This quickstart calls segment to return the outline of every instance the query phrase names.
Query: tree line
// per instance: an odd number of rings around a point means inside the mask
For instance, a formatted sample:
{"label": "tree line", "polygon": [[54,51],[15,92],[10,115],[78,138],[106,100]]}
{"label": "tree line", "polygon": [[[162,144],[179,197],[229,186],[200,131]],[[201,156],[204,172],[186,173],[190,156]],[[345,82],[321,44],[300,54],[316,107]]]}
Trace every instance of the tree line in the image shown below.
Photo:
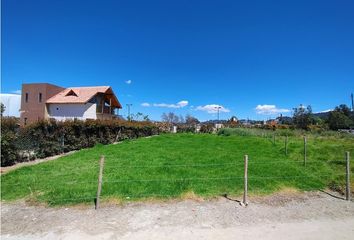
{"label": "tree line", "polygon": [[[311,125],[315,125],[319,126],[324,129],[336,130],[341,129],[349,129],[354,128],[354,113],[346,104],[342,104],[335,107],[335,109],[327,113],[323,113],[322,116],[313,113],[311,105],[306,106],[300,105],[299,107],[293,108],[293,117],[278,117],[279,123],[292,126],[299,129],[309,130]],[[195,117],[189,114],[184,117],[181,115],[177,115],[172,112],[167,113],[163,113],[161,117],[162,121],[167,123],[174,124],[184,124],[191,125],[200,123],[200,121]],[[231,118],[229,121],[232,122]]]}
{"label": "tree line", "polygon": [[324,117],[320,117],[313,114],[312,109],[310,105],[306,107],[301,105],[298,107],[293,109],[294,111],[292,119],[292,124],[297,128],[308,130],[311,125],[319,125],[323,127],[331,130],[346,129],[354,128],[354,112],[350,110],[348,106],[344,104],[335,107],[335,109],[329,112]]}

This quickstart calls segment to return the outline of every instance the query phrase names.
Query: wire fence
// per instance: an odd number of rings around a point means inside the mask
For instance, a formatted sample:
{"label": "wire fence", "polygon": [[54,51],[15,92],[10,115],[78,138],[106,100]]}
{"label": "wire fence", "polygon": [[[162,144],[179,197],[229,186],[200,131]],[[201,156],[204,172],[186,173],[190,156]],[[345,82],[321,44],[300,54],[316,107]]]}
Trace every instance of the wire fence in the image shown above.
{"label": "wire fence", "polygon": [[[210,177],[195,177],[173,178],[144,178],[124,179],[124,175],[121,179],[112,179],[108,173],[102,182],[103,186],[112,185],[127,184],[146,183],[151,184],[165,182],[171,183],[188,182],[209,182],[235,180],[234,183],[242,185],[244,176],[240,175],[236,176]],[[243,167],[245,163],[235,162],[230,163],[210,164],[182,164],[160,165],[120,165],[109,169],[112,171],[119,168],[125,169],[130,168],[135,168],[144,170],[154,168],[205,168],[214,169],[220,167]],[[318,179],[319,181],[329,177],[345,177],[347,173],[325,174],[311,174],[305,171],[301,174],[295,175],[283,175],[279,176],[275,175],[253,175],[251,171],[248,180],[251,184],[253,180],[267,180],[272,179],[276,180],[283,179]],[[84,186],[92,186],[93,191],[97,185],[97,173],[100,167],[94,167],[71,169],[71,173],[55,174],[51,175],[51,179],[54,181],[59,177],[68,176],[72,176],[73,173],[82,173],[82,170],[87,170],[92,172],[92,179],[88,180],[77,180],[74,174],[73,179],[61,184],[67,185]],[[25,173],[34,177],[25,182],[19,182],[15,184],[11,184],[11,186],[34,186],[40,183],[40,178],[41,174],[51,172],[46,170],[38,170],[40,171],[27,172]],[[152,198],[156,197],[171,198],[178,197],[178,195],[168,194],[159,194],[151,193],[149,194],[136,194],[122,195],[123,198],[135,198],[144,197]],[[60,198],[54,198],[48,202],[75,202],[83,200],[93,200],[98,197],[93,195],[88,197]],[[249,167],[253,165],[276,164],[284,163],[289,164],[289,161],[266,161],[249,162]],[[333,160],[329,161],[312,161],[312,163],[324,163],[335,162],[346,163],[346,161],[340,160]],[[302,161],[290,161],[292,164],[302,163]]]}
{"label": "wire fence", "polygon": [[[99,182],[97,174],[102,170],[103,176],[101,188],[109,187],[117,189],[119,197],[128,199],[137,198],[175,198],[181,196],[182,192],[164,194],[160,194],[152,192],[148,193],[142,193],[142,188],[161,183],[166,183],[172,185],[177,188],[183,183],[194,182],[205,182],[210,185],[221,183],[231,182],[233,184],[227,184],[227,191],[232,186],[242,189],[243,184],[252,185],[254,181],[283,180],[293,180],[298,183],[305,183],[310,179],[320,183],[324,182],[328,183],[328,179],[340,178],[345,182],[346,188],[346,198],[350,200],[350,182],[350,165],[349,153],[345,159],[319,160],[306,159],[306,144],[304,144],[304,160],[295,160],[285,158],[282,160],[251,159],[245,163],[240,159],[236,161],[208,163],[202,163],[198,162],[194,163],[190,160],[184,159],[186,163],[174,164],[165,163],[157,164],[121,164],[119,159],[109,159],[105,166],[93,165],[77,168],[73,168],[65,167],[57,169],[28,169],[23,171],[21,177],[17,183],[12,183],[9,187],[6,181],[2,183],[3,187],[8,188],[16,186],[20,186],[28,188],[32,191],[36,191],[37,187],[44,184],[40,177],[44,174],[47,174],[46,180],[55,183],[58,178],[65,179],[65,181],[61,181],[61,187],[71,186],[74,191],[66,195],[73,196],[71,197],[60,198],[53,194],[58,192],[53,187],[52,196],[49,201],[51,203],[79,202],[93,200],[97,200],[101,197],[94,193],[102,191],[96,188]],[[271,175],[262,174],[258,171],[254,171],[253,167],[268,165],[275,168],[282,166],[289,167],[293,166],[298,167],[303,165],[304,161],[309,166],[295,169],[296,174],[287,174],[287,172],[273,170]],[[324,174],[317,174],[310,165],[319,166],[332,163],[344,165],[347,171],[339,172],[332,172]],[[235,171],[236,175],[227,175],[217,172],[217,176],[213,176],[207,172],[205,176],[201,176],[204,169],[216,171],[219,169],[236,169],[240,170],[247,169],[248,173],[244,175],[242,171]],[[175,174],[167,175],[156,174],[156,170],[166,170],[173,171],[185,171],[180,173],[183,177],[174,177]],[[135,193],[129,188],[129,184],[139,185],[140,189]],[[145,173],[151,171],[149,178],[140,178],[141,173]],[[134,168],[137,174],[133,175],[123,173]],[[197,175],[190,175],[196,172],[188,172],[192,169],[198,169]],[[86,186],[89,191],[81,191]],[[85,180],[80,176],[85,173]],[[111,197],[103,192],[104,197]],[[319,189],[321,187],[313,187],[313,190]],[[118,171],[123,174],[119,175],[115,174]],[[124,191],[119,191],[119,188],[124,188]]]}

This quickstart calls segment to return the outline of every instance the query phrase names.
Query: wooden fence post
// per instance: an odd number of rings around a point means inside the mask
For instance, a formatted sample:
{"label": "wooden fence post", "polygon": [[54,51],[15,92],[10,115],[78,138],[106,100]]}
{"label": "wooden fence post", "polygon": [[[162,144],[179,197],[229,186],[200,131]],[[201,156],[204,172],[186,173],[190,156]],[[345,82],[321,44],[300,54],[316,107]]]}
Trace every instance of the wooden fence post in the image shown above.
{"label": "wooden fence post", "polygon": [[350,187],[350,154],[347,150],[346,155],[346,200],[349,201],[350,201],[351,197],[350,194],[351,196]]}
{"label": "wooden fence post", "polygon": [[307,154],[307,139],[305,135],[304,137],[304,165],[306,168]]}
{"label": "wooden fence post", "polygon": [[286,135],[285,140],[285,155],[289,154],[288,153],[288,145],[287,147],[288,143],[288,135]]}
{"label": "wooden fence post", "polygon": [[248,155],[245,155],[244,158],[244,165],[245,163],[244,168],[244,189],[243,202],[242,202],[244,206],[247,206],[248,204],[247,200],[248,186]]}
{"label": "wooden fence post", "polygon": [[100,193],[101,195],[102,184],[103,170],[105,157],[103,156],[101,156],[100,160],[98,181],[98,185],[96,199],[95,209],[97,210],[99,207]]}

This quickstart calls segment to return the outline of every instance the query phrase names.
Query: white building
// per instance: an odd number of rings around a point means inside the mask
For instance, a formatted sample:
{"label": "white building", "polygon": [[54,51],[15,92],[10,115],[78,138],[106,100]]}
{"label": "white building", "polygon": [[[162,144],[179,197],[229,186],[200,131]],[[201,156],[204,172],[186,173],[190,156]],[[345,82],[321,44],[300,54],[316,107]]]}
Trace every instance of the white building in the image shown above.
{"label": "white building", "polygon": [[121,108],[121,105],[110,87],[106,86],[107,87],[92,87],[70,88],[64,90],[46,101],[48,112],[49,118],[53,118],[57,120],[76,119],[84,120],[89,119],[110,119],[114,118],[115,114],[115,109]]}
{"label": "white building", "polygon": [[62,88],[57,86],[45,83],[41,83],[39,84],[23,84],[22,88],[21,109],[21,125],[25,125],[39,120],[50,119],[62,120],[73,119],[85,120],[88,119],[113,119],[117,117],[116,110],[122,108],[111,87],[107,86]]}

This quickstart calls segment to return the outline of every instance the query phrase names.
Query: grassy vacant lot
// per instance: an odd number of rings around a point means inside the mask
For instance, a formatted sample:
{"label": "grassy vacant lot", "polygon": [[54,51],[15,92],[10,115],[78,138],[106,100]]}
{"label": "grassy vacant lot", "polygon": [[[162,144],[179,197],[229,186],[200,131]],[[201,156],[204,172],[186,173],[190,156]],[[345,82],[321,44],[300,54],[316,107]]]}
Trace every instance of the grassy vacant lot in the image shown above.
{"label": "grassy vacant lot", "polygon": [[278,136],[274,146],[270,138],[252,136],[222,136],[203,134],[173,134],[135,140],[126,141],[116,145],[96,146],[53,161],[22,168],[1,176],[2,184],[1,188],[2,200],[27,199],[56,205],[88,202],[92,202],[96,194],[99,156],[105,154],[105,163],[103,181],[102,198],[107,200],[111,199],[128,200],[154,197],[162,198],[180,197],[191,192],[204,197],[211,197],[226,193],[233,195],[238,195],[242,193],[243,185],[243,154],[249,154],[249,190],[251,194],[266,194],[285,188],[296,188],[300,190],[312,190],[330,187],[343,190],[345,169],[344,152],[349,151],[354,154],[354,145],[353,138],[309,137],[308,142],[308,162],[306,167],[303,166],[303,143],[301,137],[289,137],[288,156],[284,155],[284,137]]}

